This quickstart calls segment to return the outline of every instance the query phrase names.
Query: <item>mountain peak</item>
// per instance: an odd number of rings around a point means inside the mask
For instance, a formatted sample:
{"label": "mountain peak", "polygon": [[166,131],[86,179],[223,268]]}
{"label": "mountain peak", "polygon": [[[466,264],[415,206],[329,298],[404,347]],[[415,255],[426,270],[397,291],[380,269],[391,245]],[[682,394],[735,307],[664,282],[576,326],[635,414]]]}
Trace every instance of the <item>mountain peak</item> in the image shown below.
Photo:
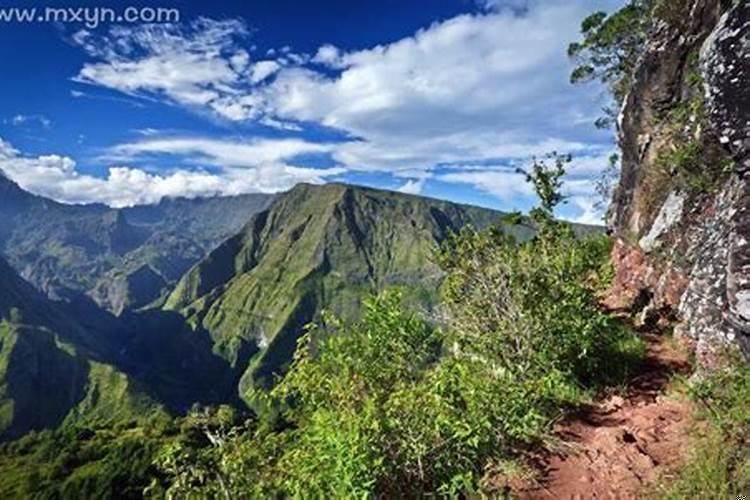
{"label": "mountain peak", "polygon": [[[318,317],[322,309],[329,308],[351,318],[359,315],[362,296],[385,287],[398,286],[407,287],[414,298],[428,307],[435,302],[434,292],[441,273],[432,259],[432,252],[450,233],[468,224],[479,228],[500,221],[502,214],[491,210],[462,206],[443,201],[339,183],[323,184],[299,184],[276,199],[268,210],[255,216],[243,233],[224,242],[183,277],[166,302],[165,309],[181,312],[191,322],[198,324],[210,334],[216,352],[234,366],[246,371],[239,388],[245,397],[251,387],[267,386],[292,358],[298,337],[306,324]],[[520,237],[529,237],[531,229],[515,228]],[[256,353],[252,365],[246,353]]]}

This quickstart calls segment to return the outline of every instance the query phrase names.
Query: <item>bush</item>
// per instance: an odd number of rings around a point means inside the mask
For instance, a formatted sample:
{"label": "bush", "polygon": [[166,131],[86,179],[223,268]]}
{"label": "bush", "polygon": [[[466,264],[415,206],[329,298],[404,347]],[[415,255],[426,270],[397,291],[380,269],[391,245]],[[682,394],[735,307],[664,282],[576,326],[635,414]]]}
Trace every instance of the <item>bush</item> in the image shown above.
{"label": "bush", "polygon": [[538,160],[526,175],[541,197],[540,206],[531,212],[538,234],[531,242],[517,243],[499,227],[481,233],[469,229],[449,239],[435,257],[447,274],[443,288],[443,315],[429,320],[403,308],[399,290],[386,291],[366,301],[362,320],[351,325],[327,314],[302,337],[288,372],[269,393],[258,392],[253,396],[280,416],[276,423],[262,420],[243,430],[226,432],[227,439],[203,452],[179,449],[166,452],[160,467],[170,481],[168,494],[218,495],[225,488],[238,496],[351,497],[415,497],[427,495],[458,496],[475,493],[502,495],[509,480],[496,475],[522,472],[519,459],[529,447],[545,445],[553,422],[567,409],[586,399],[588,394],[629,367],[624,361],[638,355],[639,341],[597,308],[596,292],[606,279],[602,272],[609,248],[606,238],[579,239],[568,224],[553,220],[554,207],[565,200],[558,192],[568,158],[554,156],[553,166]]}

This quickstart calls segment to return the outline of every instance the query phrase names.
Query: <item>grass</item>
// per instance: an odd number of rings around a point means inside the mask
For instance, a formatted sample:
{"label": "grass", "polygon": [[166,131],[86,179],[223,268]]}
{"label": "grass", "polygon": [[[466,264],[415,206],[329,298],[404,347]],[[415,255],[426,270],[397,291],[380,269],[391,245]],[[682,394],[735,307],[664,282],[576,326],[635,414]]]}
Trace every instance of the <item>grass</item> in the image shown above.
{"label": "grass", "polygon": [[750,493],[750,368],[744,360],[735,360],[730,366],[708,375],[693,384],[681,383],[678,379],[673,386],[675,390],[687,389],[687,393],[697,404],[699,408],[693,434],[694,439],[687,459],[673,478],[664,478],[653,493],[653,497],[672,499],[695,498],[739,498]]}

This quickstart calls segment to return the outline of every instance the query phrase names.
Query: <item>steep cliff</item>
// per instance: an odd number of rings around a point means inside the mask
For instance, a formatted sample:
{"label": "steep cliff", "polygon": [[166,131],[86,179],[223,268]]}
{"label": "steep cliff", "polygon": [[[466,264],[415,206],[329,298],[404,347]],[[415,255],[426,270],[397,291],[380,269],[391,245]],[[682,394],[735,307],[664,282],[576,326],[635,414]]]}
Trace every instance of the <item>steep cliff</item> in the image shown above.
{"label": "steep cliff", "polygon": [[143,385],[110,361],[117,356],[109,354],[115,343],[101,332],[89,331],[76,320],[22,279],[0,257],[0,441],[17,438],[30,431],[56,427],[64,423],[113,424],[124,421],[146,419],[150,416],[165,413],[164,407],[149,395]]}
{"label": "steep cliff", "polygon": [[750,348],[750,121],[750,3],[715,0],[679,0],[650,28],[648,45],[640,59],[618,120],[618,132],[622,155],[622,175],[611,206],[609,226],[617,238],[613,256],[617,272],[613,296],[620,306],[638,311],[643,322],[677,321],[677,334],[694,342],[700,363],[710,366],[716,347],[726,343],[739,343],[747,353]]}

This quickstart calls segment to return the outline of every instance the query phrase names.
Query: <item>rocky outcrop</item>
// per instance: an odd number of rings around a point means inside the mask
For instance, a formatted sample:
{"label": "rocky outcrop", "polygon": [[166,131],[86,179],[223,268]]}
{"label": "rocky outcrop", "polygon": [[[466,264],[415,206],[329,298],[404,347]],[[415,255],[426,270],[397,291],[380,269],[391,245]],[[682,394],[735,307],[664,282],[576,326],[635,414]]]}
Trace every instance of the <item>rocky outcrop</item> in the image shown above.
{"label": "rocky outcrop", "polygon": [[623,154],[622,175],[611,208],[609,226],[617,238],[613,258],[617,270],[613,294],[618,306],[638,310],[643,321],[678,320],[677,334],[693,341],[700,361],[709,366],[717,345],[737,343],[750,353],[750,137],[750,1],[685,0],[689,8],[678,22],[657,21],[619,118],[619,139]]}

